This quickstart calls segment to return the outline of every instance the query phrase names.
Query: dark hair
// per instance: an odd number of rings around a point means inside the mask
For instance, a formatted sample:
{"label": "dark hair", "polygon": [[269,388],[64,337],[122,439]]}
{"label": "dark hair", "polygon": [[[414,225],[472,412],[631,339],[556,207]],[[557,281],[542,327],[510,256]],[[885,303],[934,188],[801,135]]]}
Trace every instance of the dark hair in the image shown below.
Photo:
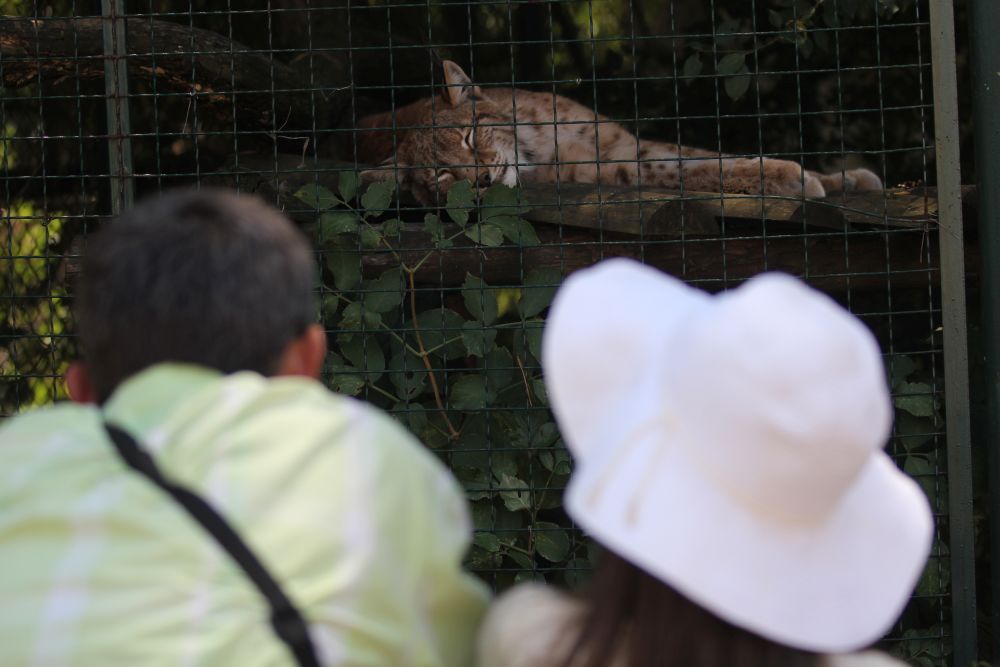
{"label": "dark hair", "polygon": [[103,402],[121,381],[151,365],[167,361],[190,362],[229,373],[246,369],[272,375],[286,346],[315,319],[314,289],[316,269],[308,243],[284,216],[257,198],[214,189],[179,190],[148,198],[106,225],[86,247],[74,308],[81,350],[99,401]]}
{"label": "dark hair", "polygon": [[605,551],[591,582],[587,597],[587,610],[584,614],[577,638],[565,660],[565,667],[604,667],[615,664],[631,667],[815,667],[820,664],[820,655],[779,644],[728,623],[682,595],[674,589],[613,552]]}

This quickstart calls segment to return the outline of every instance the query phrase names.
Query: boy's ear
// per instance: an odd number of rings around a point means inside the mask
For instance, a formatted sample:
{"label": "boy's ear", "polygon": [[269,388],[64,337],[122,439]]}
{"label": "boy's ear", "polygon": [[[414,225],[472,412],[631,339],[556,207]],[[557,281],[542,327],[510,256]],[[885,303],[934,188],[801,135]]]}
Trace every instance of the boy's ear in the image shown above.
{"label": "boy's ear", "polygon": [[359,173],[363,183],[386,182],[395,182],[399,185],[405,184],[409,179],[409,172],[408,165],[402,162],[398,162],[396,156],[391,156],[375,167],[371,169],[364,170]]}
{"label": "boy's ear", "polygon": [[83,404],[97,404],[97,393],[91,381],[89,371],[87,367],[84,363],[78,361],[70,364],[64,376],[68,395],[73,402]]}
{"label": "boy's ear", "polygon": [[456,107],[468,99],[482,99],[482,93],[480,87],[474,84],[470,78],[458,64],[449,60],[444,60],[442,64],[446,88],[443,92],[443,98],[451,107]]}

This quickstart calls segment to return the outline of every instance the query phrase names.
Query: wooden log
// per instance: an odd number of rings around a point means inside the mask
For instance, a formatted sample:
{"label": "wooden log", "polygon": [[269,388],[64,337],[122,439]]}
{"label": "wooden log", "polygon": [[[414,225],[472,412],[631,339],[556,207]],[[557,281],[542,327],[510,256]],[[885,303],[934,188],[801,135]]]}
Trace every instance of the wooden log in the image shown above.
{"label": "wooden log", "polygon": [[[328,101],[321,91],[312,90],[309,80],[296,69],[210,31],[167,21],[130,18],[126,20],[128,50],[127,61],[129,76],[136,80],[154,82],[158,91],[184,92],[192,96],[199,107],[223,122],[237,121],[238,125],[290,132],[310,130],[315,119],[324,119],[328,112]],[[101,18],[50,18],[24,19],[4,18],[0,30],[0,58],[4,87],[14,89],[41,82],[48,87],[67,81],[104,78],[104,53]]]}
{"label": "wooden log", "polygon": [[[771,236],[717,237],[693,237],[681,239],[639,239],[630,235],[608,233],[599,238],[590,230],[537,226],[541,245],[486,248],[463,244],[444,250],[434,250],[429,238],[411,226],[394,245],[403,262],[413,266],[429,254],[415,276],[420,285],[460,286],[468,272],[495,286],[519,285],[532,267],[556,267],[566,274],[610,257],[636,258],[711,291],[737,283],[763,271],[783,271],[806,279],[815,286],[833,293],[850,290],[885,290],[889,288],[934,286],[939,281],[937,256],[932,237],[920,230],[894,230],[841,233],[778,234]],[[372,278],[399,263],[390,252],[358,251],[364,274]],[[975,247],[968,248],[968,270],[974,273],[978,257]]]}
{"label": "wooden log", "polygon": [[[722,223],[744,221],[792,223],[794,227],[845,230],[871,225],[914,230],[936,225],[937,206],[934,189],[889,189],[884,192],[836,193],[824,199],[807,199],[722,193],[684,192],[655,188],[574,183],[547,184],[529,183],[520,187],[524,200],[532,208],[524,215],[530,221],[645,236],[679,237],[720,234]],[[279,154],[277,160],[266,158],[241,158],[239,165],[217,172],[203,181],[258,193],[291,211],[301,207],[292,196],[303,184],[319,184],[335,191],[341,171],[364,169],[362,165]],[[971,204],[974,200],[974,188],[968,185],[963,192],[963,200]],[[404,205],[413,204],[404,193]]]}
{"label": "wooden log", "polygon": [[[430,253],[415,277],[423,285],[456,286],[471,272],[494,285],[517,285],[532,267],[556,267],[567,273],[611,256],[633,257],[714,290],[767,270],[781,270],[810,280],[812,284],[831,292],[937,285],[938,279],[937,253],[933,246],[936,229],[936,203],[933,190],[892,189],[882,193],[839,194],[822,201],[712,193],[680,193],[666,190],[569,183],[524,185],[522,197],[532,208],[524,216],[535,223],[541,245],[485,248],[462,242],[446,250],[435,250],[421,223],[405,221],[395,246],[404,262],[413,265]],[[339,172],[356,166],[339,163],[302,161],[298,156],[272,161],[242,161],[240,168],[211,176],[210,182],[260,193],[305,225],[317,216],[292,196],[303,184],[318,183],[336,191]],[[359,251],[358,258],[366,275],[374,277],[397,263],[389,252]],[[969,246],[967,267],[974,273],[978,257],[975,246]],[[974,200],[974,189],[965,189],[965,198]],[[424,212],[414,209],[412,220],[420,220]]]}

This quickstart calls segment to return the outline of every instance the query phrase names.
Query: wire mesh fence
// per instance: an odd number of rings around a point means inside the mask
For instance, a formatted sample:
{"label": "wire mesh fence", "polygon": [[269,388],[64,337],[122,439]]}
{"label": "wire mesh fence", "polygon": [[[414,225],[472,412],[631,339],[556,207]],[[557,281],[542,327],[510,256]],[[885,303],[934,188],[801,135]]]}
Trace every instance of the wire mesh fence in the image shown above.
{"label": "wire mesh fence", "polygon": [[889,649],[917,664],[948,664],[952,643],[940,279],[933,170],[930,59],[926,0],[613,0],[395,1],[257,0],[245,2],[94,1],[1,2],[0,182],[4,195],[0,278],[4,316],[0,337],[0,413],[4,416],[65,397],[60,377],[74,351],[69,308],[77,261],[89,235],[132,198],[186,184],[225,186],[260,195],[282,208],[313,237],[321,268],[321,317],[331,336],[325,379],[333,388],[387,408],[449,464],[468,491],[477,531],[468,565],[499,590],[529,577],[575,586],[587,577],[596,549],[565,517],[560,501],[572,464],[548,409],[539,361],[540,334],[551,295],[567,273],[605,257],[630,255],[711,291],[724,290],[763,270],[787,270],[830,294],[869,324],[882,344],[897,407],[891,454],[931,498],[939,529],[933,556],[905,614],[885,642]]}

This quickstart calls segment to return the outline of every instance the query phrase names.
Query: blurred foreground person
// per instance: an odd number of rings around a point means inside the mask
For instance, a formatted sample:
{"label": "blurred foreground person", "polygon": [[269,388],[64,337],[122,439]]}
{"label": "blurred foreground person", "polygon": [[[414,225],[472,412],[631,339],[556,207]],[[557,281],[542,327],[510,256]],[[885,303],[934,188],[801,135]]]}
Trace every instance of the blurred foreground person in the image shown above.
{"label": "blurred foreground person", "polygon": [[498,601],[484,621],[477,650],[479,667],[889,667],[903,664],[882,653],[857,651],[880,639],[900,614],[927,558],[933,530],[930,510],[921,490],[881,451],[890,431],[893,410],[878,344],[863,324],[826,297],[785,274],[764,274],[736,289],[714,297],[630,260],[611,260],[571,276],[554,299],[543,338],[543,364],[548,392],[561,431],[577,463],[564,499],[570,516],[605,549],[587,593],[578,599],[535,584],[515,588]]}
{"label": "blurred foreground person", "polygon": [[325,355],[325,332],[315,321],[315,265],[308,244],[281,214],[254,198],[210,190],[190,190],[149,199],[111,223],[88,244],[75,306],[82,360],[66,376],[73,401],[9,419],[0,432],[0,665],[159,666],[400,665],[460,667],[471,661],[474,631],[488,597],[482,586],[459,567],[471,536],[465,501],[455,481],[439,462],[390,417],[363,403],[330,393],[317,380]]}

